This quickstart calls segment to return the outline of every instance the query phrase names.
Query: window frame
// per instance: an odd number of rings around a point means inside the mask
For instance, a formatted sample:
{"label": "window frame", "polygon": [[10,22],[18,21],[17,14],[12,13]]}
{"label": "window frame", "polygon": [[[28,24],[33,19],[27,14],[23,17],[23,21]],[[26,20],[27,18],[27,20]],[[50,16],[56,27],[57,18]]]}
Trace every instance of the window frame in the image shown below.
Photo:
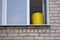
{"label": "window frame", "polygon": [[[33,25],[31,24],[30,23],[30,0],[27,0],[27,24],[7,24],[7,0],[2,0],[2,25]],[[49,17],[49,0],[46,0],[46,5],[47,11],[46,9],[47,17],[47,24],[37,24],[40,25],[50,25],[50,24],[49,20],[50,22]]]}
{"label": "window frame", "polygon": [[2,25],[7,25],[7,0],[2,0]]}

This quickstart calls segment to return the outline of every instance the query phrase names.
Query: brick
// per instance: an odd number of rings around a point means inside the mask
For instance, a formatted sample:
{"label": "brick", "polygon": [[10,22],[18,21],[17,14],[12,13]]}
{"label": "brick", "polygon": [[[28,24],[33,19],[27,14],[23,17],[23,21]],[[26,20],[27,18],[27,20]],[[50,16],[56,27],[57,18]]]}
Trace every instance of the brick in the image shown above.
{"label": "brick", "polygon": [[52,40],[56,38],[52,37],[45,37],[45,39],[49,39]]}
{"label": "brick", "polygon": [[50,17],[51,16],[54,14],[50,13]]}
{"label": "brick", "polygon": [[60,11],[51,11],[50,9],[50,13],[60,13]]}
{"label": "brick", "polygon": [[19,32],[23,32],[23,30],[21,29],[19,29]]}
{"label": "brick", "polygon": [[24,38],[22,37],[14,37],[14,40],[16,40],[20,39],[20,40]]}
{"label": "brick", "polygon": [[56,21],[54,20],[49,21],[52,23],[53,23]]}
{"label": "brick", "polygon": [[12,29],[11,28],[10,33],[15,33],[15,31],[16,30]]}
{"label": "brick", "polygon": [[30,40],[34,38],[32,37],[24,37],[24,39],[30,39]]}
{"label": "brick", "polygon": [[4,39],[1,37],[0,37],[0,40]]}
{"label": "brick", "polygon": [[57,33],[50,33],[50,36],[59,36],[59,34]]}
{"label": "brick", "polygon": [[19,33],[19,36],[27,36],[29,34],[27,33]]}
{"label": "brick", "polygon": [[53,26],[57,26],[55,27],[60,26],[60,24],[58,24],[54,23],[56,24],[50,24]]}
{"label": "brick", "polygon": [[55,39],[59,39],[60,40],[60,37],[55,37]]}
{"label": "brick", "polygon": [[50,31],[50,29],[46,29],[46,33],[49,33]]}
{"label": "brick", "polygon": [[39,34],[37,33],[29,33],[29,36],[39,36]]}
{"label": "brick", "polygon": [[51,33],[55,33],[57,31],[55,30],[50,30]]}
{"label": "brick", "polygon": [[60,30],[60,27],[57,27],[57,30]]}
{"label": "brick", "polygon": [[3,30],[0,30],[0,32],[1,34]]}
{"label": "brick", "polygon": [[60,1],[56,1],[55,4],[60,4]]}
{"label": "brick", "polygon": [[52,4],[55,4],[55,2],[49,2],[50,6]]}
{"label": "brick", "polygon": [[23,32],[26,32],[26,29],[23,29]]}
{"label": "brick", "polygon": [[54,11],[55,8],[51,7],[53,8],[50,8],[51,11]]}
{"label": "brick", "polygon": [[27,29],[27,32],[30,32],[30,29]]}
{"label": "brick", "polygon": [[6,33],[8,32],[4,29],[3,28],[2,33]]}
{"label": "brick", "polygon": [[57,0],[48,0],[51,2],[55,2]]}
{"label": "brick", "polygon": [[51,25],[55,23],[51,22],[50,22]]}
{"label": "brick", "polygon": [[56,30],[56,33],[60,33],[60,30]]}
{"label": "brick", "polygon": [[42,32],[42,30],[40,28],[38,32]]}
{"label": "brick", "polygon": [[45,38],[43,37],[34,37],[35,40],[38,39],[36,40],[40,39],[38,40],[43,40]]}
{"label": "brick", "polygon": [[60,0],[56,0],[57,2],[60,1]]}
{"label": "brick", "polygon": [[60,10],[59,6],[58,8],[55,8],[55,10],[59,11]]}
{"label": "brick", "polygon": [[56,8],[53,10],[59,11],[60,9],[60,8]]}
{"label": "brick", "polygon": [[59,19],[60,19],[60,17],[51,17],[51,19],[56,19],[54,20]]}
{"label": "brick", "polygon": [[46,31],[46,29],[42,29],[42,32],[45,33]]}
{"label": "brick", "polygon": [[22,39],[25,40],[35,40],[33,39]]}
{"label": "brick", "polygon": [[2,36],[7,36],[7,34],[5,33],[4,33],[0,34],[0,36],[4,37]]}
{"label": "brick", "polygon": [[55,23],[60,23],[60,20],[55,20]]}
{"label": "brick", "polygon": [[38,32],[38,29],[34,29],[35,32]]}
{"label": "brick", "polygon": [[13,39],[13,37],[3,37],[4,40],[6,39],[9,40]]}
{"label": "brick", "polygon": [[18,29],[15,29],[14,33],[18,33],[19,32]]}
{"label": "brick", "polygon": [[55,4],[54,5],[52,4],[49,6],[52,8],[56,8],[54,7],[58,8],[60,6]]}
{"label": "brick", "polygon": [[49,34],[45,33],[43,33],[41,34],[40,32],[40,36],[49,36]]}
{"label": "brick", "polygon": [[9,29],[6,30],[7,33],[11,33],[11,30]]}
{"label": "brick", "polygon": [[52,15],[54,16],[58,16],[58,14],[56,13],[54,14]]}
{"label": "brick", "polygon": [[59,15],[57,16],[60,16],[60,12]]}
{"label": "brick", "polygon": [[34,32],[34,29],[31,29],[31,32]]}
{"label": "brick", "polygon": [[[57,27],[53,27],[55,26],[51,27],[50,26],[51,32],[56,30],[54,29],[57,29]],[[53,29],[53,30],[52,30],[52,29]]]}
{"label": "brick", "polygon": [[14,33],[9,33],[8,36],[18,36],[18,34]]}

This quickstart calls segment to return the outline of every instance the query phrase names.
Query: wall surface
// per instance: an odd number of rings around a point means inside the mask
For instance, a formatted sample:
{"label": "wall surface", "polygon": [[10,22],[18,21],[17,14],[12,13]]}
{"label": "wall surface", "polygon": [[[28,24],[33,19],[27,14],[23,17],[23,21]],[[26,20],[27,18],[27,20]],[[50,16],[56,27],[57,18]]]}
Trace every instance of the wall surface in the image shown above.
{"label": "wall surface", "polygon": [[49,27],[43,27],[45,28],[41,27],[0,27],[0,40],[60,40],[60,0],[49,0],[49,4],[50,12],[49,10],[50,14],[50,22],[51,26]]}

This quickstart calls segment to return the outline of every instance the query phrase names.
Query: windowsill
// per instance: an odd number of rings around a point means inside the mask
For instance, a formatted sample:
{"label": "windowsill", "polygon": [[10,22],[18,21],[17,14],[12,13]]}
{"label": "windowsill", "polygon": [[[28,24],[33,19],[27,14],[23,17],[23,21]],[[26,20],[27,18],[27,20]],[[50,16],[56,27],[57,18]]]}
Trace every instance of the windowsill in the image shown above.
{"label": "windowsill", "polygon": [[32,24],[30,25],[0,25],[0,27],[32,27],[36,26],[41,27],[47,27],[51,25],[49,24]]}

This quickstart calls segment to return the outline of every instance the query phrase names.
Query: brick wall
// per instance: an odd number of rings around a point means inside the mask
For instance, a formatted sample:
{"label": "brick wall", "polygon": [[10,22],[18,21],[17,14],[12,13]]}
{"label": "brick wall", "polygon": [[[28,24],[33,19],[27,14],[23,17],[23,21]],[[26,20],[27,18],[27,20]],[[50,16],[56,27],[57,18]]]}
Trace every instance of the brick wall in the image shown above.
{"label": "brick wall", "polygon": [[49,27],[43,27],[45,28],[37,27],[0,27],[0,40],[60,40],[60,0],[49,0],[50,2],[49,1],[50,12],[49,10],[50,14],[50,22],[51,26]]}

